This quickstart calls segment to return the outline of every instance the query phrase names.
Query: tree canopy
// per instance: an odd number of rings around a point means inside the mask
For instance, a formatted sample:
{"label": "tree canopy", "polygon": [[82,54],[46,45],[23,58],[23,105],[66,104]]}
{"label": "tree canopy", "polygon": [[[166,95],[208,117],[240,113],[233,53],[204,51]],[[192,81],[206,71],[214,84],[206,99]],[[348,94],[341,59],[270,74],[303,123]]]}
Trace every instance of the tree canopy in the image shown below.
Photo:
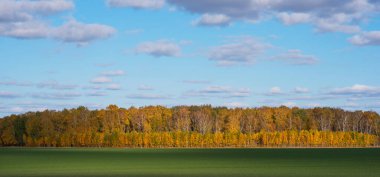
{"label": "tree canopy", "polygon": [[373,146],[378,145],[380,129],[380,116],[376,112],[368,111],[347,111],[335,108],[313,108],[307,109],[282,107],[238,108],[214,107],[209,105],[197,106],[177,106],[169,108],[162,106],[131,107],[127,109],[110,104],[106,109],[92,110],[82,106],[74,109],[65,109],[61,111],[47,110],[40,112],[30,112],[18,115],[11,115],[0,119],[0,146],[7,146],[75,147],[79,146],[98,147],[244,147],[267,146],[323,146],[330,147]]}

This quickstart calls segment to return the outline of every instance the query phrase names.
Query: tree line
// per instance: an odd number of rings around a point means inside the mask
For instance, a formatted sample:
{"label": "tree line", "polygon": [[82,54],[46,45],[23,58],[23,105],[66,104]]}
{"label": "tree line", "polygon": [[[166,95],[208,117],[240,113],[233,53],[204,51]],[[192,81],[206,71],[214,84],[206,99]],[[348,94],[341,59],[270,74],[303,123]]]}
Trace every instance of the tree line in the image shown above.
{"label": "tree line", "polygon": [[305,147],[354,147],[377,146],[379,141],[380,125],[380,116],[374,111],[346,111],[341,109],[328,107],[304,109],[299,108],[277,107],[241,108],[212,107],[208,105],[198,106],[178,106],[170,108],[161,106],[131,107],[127,109],[110,104],[106,109],[92,110],[82,106],[74,109],[65,109],[61,111],[47,110],[40,112],[30,112],[23,114],[6,116],[0,120],[0,146],[30,146],[53,147],[185,147],[258,147],[264,146],[287,147],[294,146]]}

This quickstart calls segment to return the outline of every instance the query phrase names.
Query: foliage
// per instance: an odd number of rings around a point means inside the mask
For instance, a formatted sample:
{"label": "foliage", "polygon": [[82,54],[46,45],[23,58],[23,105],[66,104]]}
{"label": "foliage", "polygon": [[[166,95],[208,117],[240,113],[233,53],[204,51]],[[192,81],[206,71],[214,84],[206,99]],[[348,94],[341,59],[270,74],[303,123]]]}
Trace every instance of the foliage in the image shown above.
{"label": "foliage", "polygon": [[212,107],[208,105],[200,106],[179,106],[171,108],[160,106],[150,106],[138,108],[132,107],[128,109],[120,108],[115,105],[111,105],[104,109],[91,111],[84,107],[79,107],[75,109],[56,111],[31,112],[19,115],[13,115],[0,119],[0,146],[30,146],[53,147],[254,147],[258,146],[293,147],[351,147],[376,146],[379,140],[378,136],[380,132],[380,117],[377,113],[368,111],[367,112],[359,111],[352,112],[331,108],[320,108],[306,109],[281,107],[243,108],[230,109],[223,107]]}

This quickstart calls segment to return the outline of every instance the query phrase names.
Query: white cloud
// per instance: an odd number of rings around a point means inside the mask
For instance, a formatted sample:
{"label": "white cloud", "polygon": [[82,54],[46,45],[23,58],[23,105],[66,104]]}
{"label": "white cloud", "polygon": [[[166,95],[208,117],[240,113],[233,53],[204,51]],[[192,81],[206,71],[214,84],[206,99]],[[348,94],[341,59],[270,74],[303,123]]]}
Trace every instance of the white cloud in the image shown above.
{"label": "white cloud", "polygon": [[56,100],[64,100],[73,99],[81,96],[81,94],[80,93],[72,92],[58,92],[56,93],[37,93],[31,94],[31,97],[34,98],[39,99]]}
{"label": "white cloud", "polygon": [[0,98],[16,98],[20,97],[20,95],[16,93],[12,92],[4,91],[0,91]]}
{"label": "white cloud", "polygon": [[9,106],[5,107],[0,107],[0,113],[5,113],[18,114],[23,112],[27,112],[26,111],[23,107],[17,106]]}
{"label": "white cloud", "polygon": [[24,111],[24,109],[20,107],[13,107],[8,111],[15,113],[20,113]]}
{"label": "white cloud", "polygon": [[225,103],[222,105],[230,108],[236,108],[249,107],[249,105],[245,103],[239,102],[227,102],[229,103]]}
{"label": "white cloud", "polygon": [[104,83],[108,83],[112,82],[112,79],[108,77],[104,76],[101,76],[99,77],[94,78],[90,81],[93,83],[98,83],[96,84]]}
{"label": "white cloud", "polygon": [[321,107],[321,104],[319,103],[308,103],[304,106],[307,107],[312,108],[317,107]]}
{"label": "white cloud", "polygon": [[127,96],[127,98],[134,99],[145,99],[149,100],[162,99],[170,99],[171,97],[167,95],[150,94],[149,94],[131,94]]}
{"label": "white cloud", "polygon": [[37,84],[37,87],[42,88],[46,88],[60,90],[67,90],[74,89],[78,87],[78,85],[72,84],[63,84],[59,83],[56,81],[45,81],[47,82],[42,82]]}
{"label": "white cloud", "polygon": [[157,9],[163,7],[165,3],[165,0],[106,0],[107,4],[112,7],[126,7],[142,9]]}
{"label": "white cloud", "polygon": [[335,32],[352,33],[356,33],[361,31],[360,27],[356,25],[351,25],[337,22],[337,20],[335,19],[320,19],[316,22],[315,23],[316,28],[317,26],[317,31],[320,32]]}
{"label": "white cloud", "polygon": [[319,60],[314,56],[310,55],[306,55],[301,52],[303,51],[297,50],[288,50],[287,52],[274,57],[270,60],[278,61],[282,61],[290,64],[299,65],[311,65],[316,64]]}
{"label": "white cloud", "polygon": [[37,39],[39,38],[59,40],[65,42],[75,43],[79,45],[87,44],[95,40],[107,38],[116,32],[116,30],[109,26],[98,24],[87,24],[78,22],[72,19],[60,26],[54,26],[48,22],[49,18],[48,17],[64,11],[70,10],[74,8],[74,4],[70,1],[64,0],[40,0],[30,1],[26,0],[20,1],[10,0],[0,1],[0,36],[4,36],[23,39]]}
{"label": "white cloud", "polygon": [[135,48],[135,52],[141,54],[147,54],[156,57],[176,57],[180,56],[181,52],[181,49],[179,45],[173,42],[165,40],[161,40],[157,41],[145,42],[140,44]]}
{"label": "white cloud", "polygon": [[99,104],[87,103],[56,103],[42,102],[44,103],[38,102],[18,102],[20,103],[10,104],[9,105],[2,107],[0,105],[0,113],[8,113],[6,114],[13,113],[23,113],[31,111],[33,112],[38,111],[43,111],[48,109],[51,110],[62,110],[63,108],[67,108],[69,109],[80,106],[85,106],[90,109],[99,109],[104,108],[104,105]]}
{"label": "white cloud", "polygon": [[352,44],[361,46],[366,45],[380,45],[380,31],[370,31],[368,32],[363,32],[357,35],[355,35],[351,38],[349,40]]}
{"label": "white cloud", "polygon": [[0,35],[10,37],[24,39],[49,38],[50,34],[51,34],[51,30],[49,26],[45,23],[40,21],[27,21],[23,22],[5,23],[0,23]]}
{"label": "white cloud", "polygon": [[225,93],[230,91],[230,88],[225,86],[210,86],[205,88],[199,91],[202,93]]}
{"label": "white cloud", "polygon": [[312,101],[329,100],[333,100],[338,98],[337,96],[333,95],[315,95],[313,96],[307,95],[303,96],[299,96],[287,98],[287,100],[299,101],[301,100],[308,101]]}
{"label": "white cloud", "polygon": [[380,97],[380,87],[379,87],[364,85],[357,84],[350,87],[337,88],[330,90],[332,91],[327,92],[332,95],[348,95],[360,97]]}
{"label": "white cloud", "polygon": [[109,37],[113,35],[116,31],[115,29],[109,26],[97,24],[87,24],[78,22],[74,20],[69,21],[63,25],[53,30],[52,34],[54,38],[60,40],[64,42],[71,42],[76,43],[81,45],[86,44],[95,40],[108,38]]}
{"label": "white cloud", "polygon": [[97,90],[99,90],[103,88],[103,86],[101,85],[92,85],[88,86],[84,86],[83,89]]}
{"label": "white cloud", "polygon": [[283,13],[279,13],[277,16],[283,23],[287,25],[291,25],[301,23],[306,23],[311,21],[311,15],[307,13],[293,13],[281,12]]}
{"label": "white cloud", "polygon": [[178,7],[194,13],[203,14],[209,13],[212,14],[223,14],[230,17],[236,19],[234,20],[241,19],[258,19],[260,16],[260,11],[264,11],[268,8],[266,6],[270,4],[270,1],[254,0],[250,1],[244,0],[222,0],[224,1],[216,0],[190,1],[176,0],[168,0],[166,1]]}
{"label": "white cloud", "polygon": [[357,102],[349,101],[345,103],[340,107],[343,107],[349,109],[368,109],[372,111],[373,109],[377,109],[380,108],[380,102]]}
{"label": "white cloud", "polygon": [[246,88],[241,88],[243,89],[233,90],[225,97],[236,98],[240,98],[249,97],[251,94],[251,90]]}
{"label": "white cloud", "polygon": [[184,97],[198,97],[207,98],[211,97],[226,98],[240,98],[249,97],[251,94],[251,90],[247,88],[238,88],[238,89],[225,86],[209,86],[202,89],[196,90],[192,90],[188,91],[183,94]]}
{"label": "white cloud", "polygon": [[209,60],[216,61],[218,65],[223,66],[244,65],[248,64],[252,64],[263,55],[266,49],[270,47],[269,45],[260,42],[256,40],[251,37],[244,37],[237,41],[227,44],[211,48],[208,55]]}
{"label": "white cloud", "polygon": [[127,29],[129,30],[125,30],[125,33],[128,35],[136,35],[144,32],[144,30],[142,29]]}
{"label": "white cloud", "polygon": [[13,81],[0,81],[0,85],[9,86],[22,86],[24,87],[33,86],[33,83],[29,82],[25,82]]}
{"label": "white cloud", "polygon": [[380,10],[380,2],[373,0],[348,0],[344,1],[338,0],[305,0],[301,1],[295,0],[225,0],[222,1],[218,0],[189,1],[179,0],[166,0],[171,4],[181,9],[183,9],[196,14],[220,14],[231,18],[230,21],[257,21],[263,19],[271,19],[275,16],[283,22],[283,23],[288,25],[300,23],[309,23],[313,25],[317,31],[328,32],[340,32],[349,33],[358,32],[360,23],[370,18]]}
{"label": "white cloud", "polygon": [[350,108],[356,108],[361,106],[357,103],[353,102],[348,102],[346,103],[345,103],[343,107]]}
{"label": "white cloud", "polygon": [[118,84],[109,84],[111,85],[107,85],[106,88],[106,89],[111,90],[121,90],[121,86]]}
{"label": "white cloud", "polygon": [[296,103],[292,102],[285,102],[280,104],[287,107],[291,107],[289,108],[294,107],[298,106],[297,105]]}
{"label": "white cloud", "polygon": [[104,92],[98,91],[93,91],[95,92],[91,92],[87,94],[87,96],[96,97],[106,96],[108,95]]}
{"label": "white cloud", "polygon": [[74,4],[70,1],[66,0],[42,0],[30,1],[22,0],[24,1],[8,0],[2,0],[0,3],[0,22],[14,22],[27,21],[33,19],[33,15],[49,15],[53,14],[72,9],[74,8]]}
{"label": "white cloud", "polygon": [[351,23],[348,23],[353,20],[353,17],[350,16],[342,13],[338,13],[340,14],[335,14],[327,18],[320,18],[314,21],[316,28],[317,26],[317,31],[322,32],[335,32],[352,33],[356,33],[361,31],[360,27]]}
{"label": "white cloud", "polygon": [[231,20],[228,16],[221,14],[203,14],[198,20],[194,21],[194,25],[201,26],[228,26],[230,24],[230,20]]}
{"label": "white cloud", "polygon": [[154,90],[154,88],[150,86],[146,85],[140,85],[138,88],[138,90],[146,90],[144,91],[149,90]]}
{"label": "white cloud", "polygon": [[380,102],[373,102],[375,103],[370,103],[365,105],[366,108],[370,108],[371,109],[376,108],[380,108]]}
{"label": "white cloud", "polygon": [[300,87],[296,87],[294,90],[295,93],[308,93],[309,91],[309,89],[308,88]]}
{"label": "white cloud", "polygon": [[101,73],[101,75],[106,76],[112,77],[113,76],[121,76],[125,74],[126,73],[122,70],[113,70],[111,71],[106,71]]}
{"label": "white cloud", "polygon": [[272,87],[269,91],[270,94],[273,95],[283,94],[283,93],[281,89],[282,88],[275,86],[277,87]]}

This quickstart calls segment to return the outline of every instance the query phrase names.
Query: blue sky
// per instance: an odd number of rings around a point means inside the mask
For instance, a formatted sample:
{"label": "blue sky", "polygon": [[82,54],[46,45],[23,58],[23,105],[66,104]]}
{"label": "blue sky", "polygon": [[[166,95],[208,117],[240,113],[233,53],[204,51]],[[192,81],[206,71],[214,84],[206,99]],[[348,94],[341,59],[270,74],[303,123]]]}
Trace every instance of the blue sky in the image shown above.
{"label": "blue sky", "polygon": [[41,1],[11,1],[5,0],[0,2],[0,116],[38,110],[71,108],[83,105],[92,109],[103,108],[110,104],[116,104],[122,107],[153,105],[187,105],[211,104],[215,106],[242,107],[275,106],[282,105],[304,107],[325,106],[338,107],[351,110],[380,110],[380,49],[380,2],[373,0],[317,1],[307,0],[301,3],[291,0],[260,1],[256,0],[205,0],[201,2],[173,0],[116,0],[78,1],[63,0]]}

